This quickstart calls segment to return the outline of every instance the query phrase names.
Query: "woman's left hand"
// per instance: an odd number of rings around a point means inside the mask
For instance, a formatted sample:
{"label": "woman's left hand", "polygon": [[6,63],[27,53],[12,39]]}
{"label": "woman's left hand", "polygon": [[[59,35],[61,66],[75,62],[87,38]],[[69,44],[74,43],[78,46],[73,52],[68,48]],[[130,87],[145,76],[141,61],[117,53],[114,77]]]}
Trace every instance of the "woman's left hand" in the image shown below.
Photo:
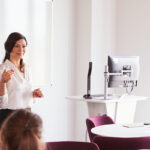
{"label": "woman's left hand", "polygon": [[42,91],[38,88],[39,89],[35,89],[33,92],[33,97],[36,98],[40,98],[44,97]]}

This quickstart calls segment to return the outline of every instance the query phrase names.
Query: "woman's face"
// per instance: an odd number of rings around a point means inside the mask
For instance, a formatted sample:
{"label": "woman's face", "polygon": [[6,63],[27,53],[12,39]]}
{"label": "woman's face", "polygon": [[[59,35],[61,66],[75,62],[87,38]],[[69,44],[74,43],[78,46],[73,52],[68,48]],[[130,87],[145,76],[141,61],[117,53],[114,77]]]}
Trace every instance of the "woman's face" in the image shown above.
{"label": "woman's face", "polygon": [[24,55],[26,51],[26,45],[27,47],[26,42],[24,39],[21,39],[17,41],[14,46],[11,53],[10,52],[11,57],[15,59],[19,59],[23,58]]}

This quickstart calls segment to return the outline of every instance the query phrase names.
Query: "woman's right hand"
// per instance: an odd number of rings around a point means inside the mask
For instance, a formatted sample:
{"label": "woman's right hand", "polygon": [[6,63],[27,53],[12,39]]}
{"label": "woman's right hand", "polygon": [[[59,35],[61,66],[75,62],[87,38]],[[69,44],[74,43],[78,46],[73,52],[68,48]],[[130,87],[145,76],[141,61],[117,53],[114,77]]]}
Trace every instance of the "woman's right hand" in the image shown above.
{"label": "woman's right hand", "polygon": [[12,69],[7,71],[5,69],[4,72],[2,74],[1,82],[6,83],[9,81],[14,73],[14,69],[13,71]]}

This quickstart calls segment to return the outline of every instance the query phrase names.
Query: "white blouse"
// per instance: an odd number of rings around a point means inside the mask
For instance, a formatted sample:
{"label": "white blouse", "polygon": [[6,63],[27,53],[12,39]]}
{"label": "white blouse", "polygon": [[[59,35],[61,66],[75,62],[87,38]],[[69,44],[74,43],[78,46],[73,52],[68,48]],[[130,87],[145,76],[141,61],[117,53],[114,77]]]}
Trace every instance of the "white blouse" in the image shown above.
{"label": "white blouse", "polygon": [[29,70],[27,66],[28,65],[25,65],[25,69],[24,78],[23,76],[19,70],[15,67],[15,65],[8,60],[7,60],[2,64],[0,66],[0,79],[1,81],[2,72],[3,74],[4,70],[9,71],[7,70],[13,69],[14,71],[14,73],[11,78],[6,85],[6,94],[2,96],[0,96],[0,109],[13,109],[30,108],[33,102],[32,89],[32,88],[29,75]]}

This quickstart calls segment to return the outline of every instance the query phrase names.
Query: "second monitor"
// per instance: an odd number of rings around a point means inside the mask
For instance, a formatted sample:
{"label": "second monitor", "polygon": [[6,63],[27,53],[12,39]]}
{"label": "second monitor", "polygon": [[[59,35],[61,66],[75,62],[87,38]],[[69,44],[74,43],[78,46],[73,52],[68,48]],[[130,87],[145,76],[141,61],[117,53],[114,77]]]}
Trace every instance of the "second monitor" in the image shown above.
{"label": "second monitor", "polygon": [[[137,82],[139,77],[139,72],[140,68],[139,61],[139,56],[108,56],[108,66],[105,66],[105,70],[104,74],[105,80],[104,95],[104,99],[107,99],[107,88],[118,88],[122,87],[126,88],[127,95],[128,94],[130,94],[134,87],[137,86]],[[130,90],[127,89],[130,88]]]}
{"label": "second monitor", "polygon": [[[139,77],[139,71],[140,67],[139,62],[139,56],[108,56],[108,71],[110,74],[113,73],[115,74],[114,75],[110,75],[109,78],[108,87],[124,87],[133,86],[137,86],[137,82]],[[114,73],[121,73],[120,75],[118,74],[118,75]]]}

